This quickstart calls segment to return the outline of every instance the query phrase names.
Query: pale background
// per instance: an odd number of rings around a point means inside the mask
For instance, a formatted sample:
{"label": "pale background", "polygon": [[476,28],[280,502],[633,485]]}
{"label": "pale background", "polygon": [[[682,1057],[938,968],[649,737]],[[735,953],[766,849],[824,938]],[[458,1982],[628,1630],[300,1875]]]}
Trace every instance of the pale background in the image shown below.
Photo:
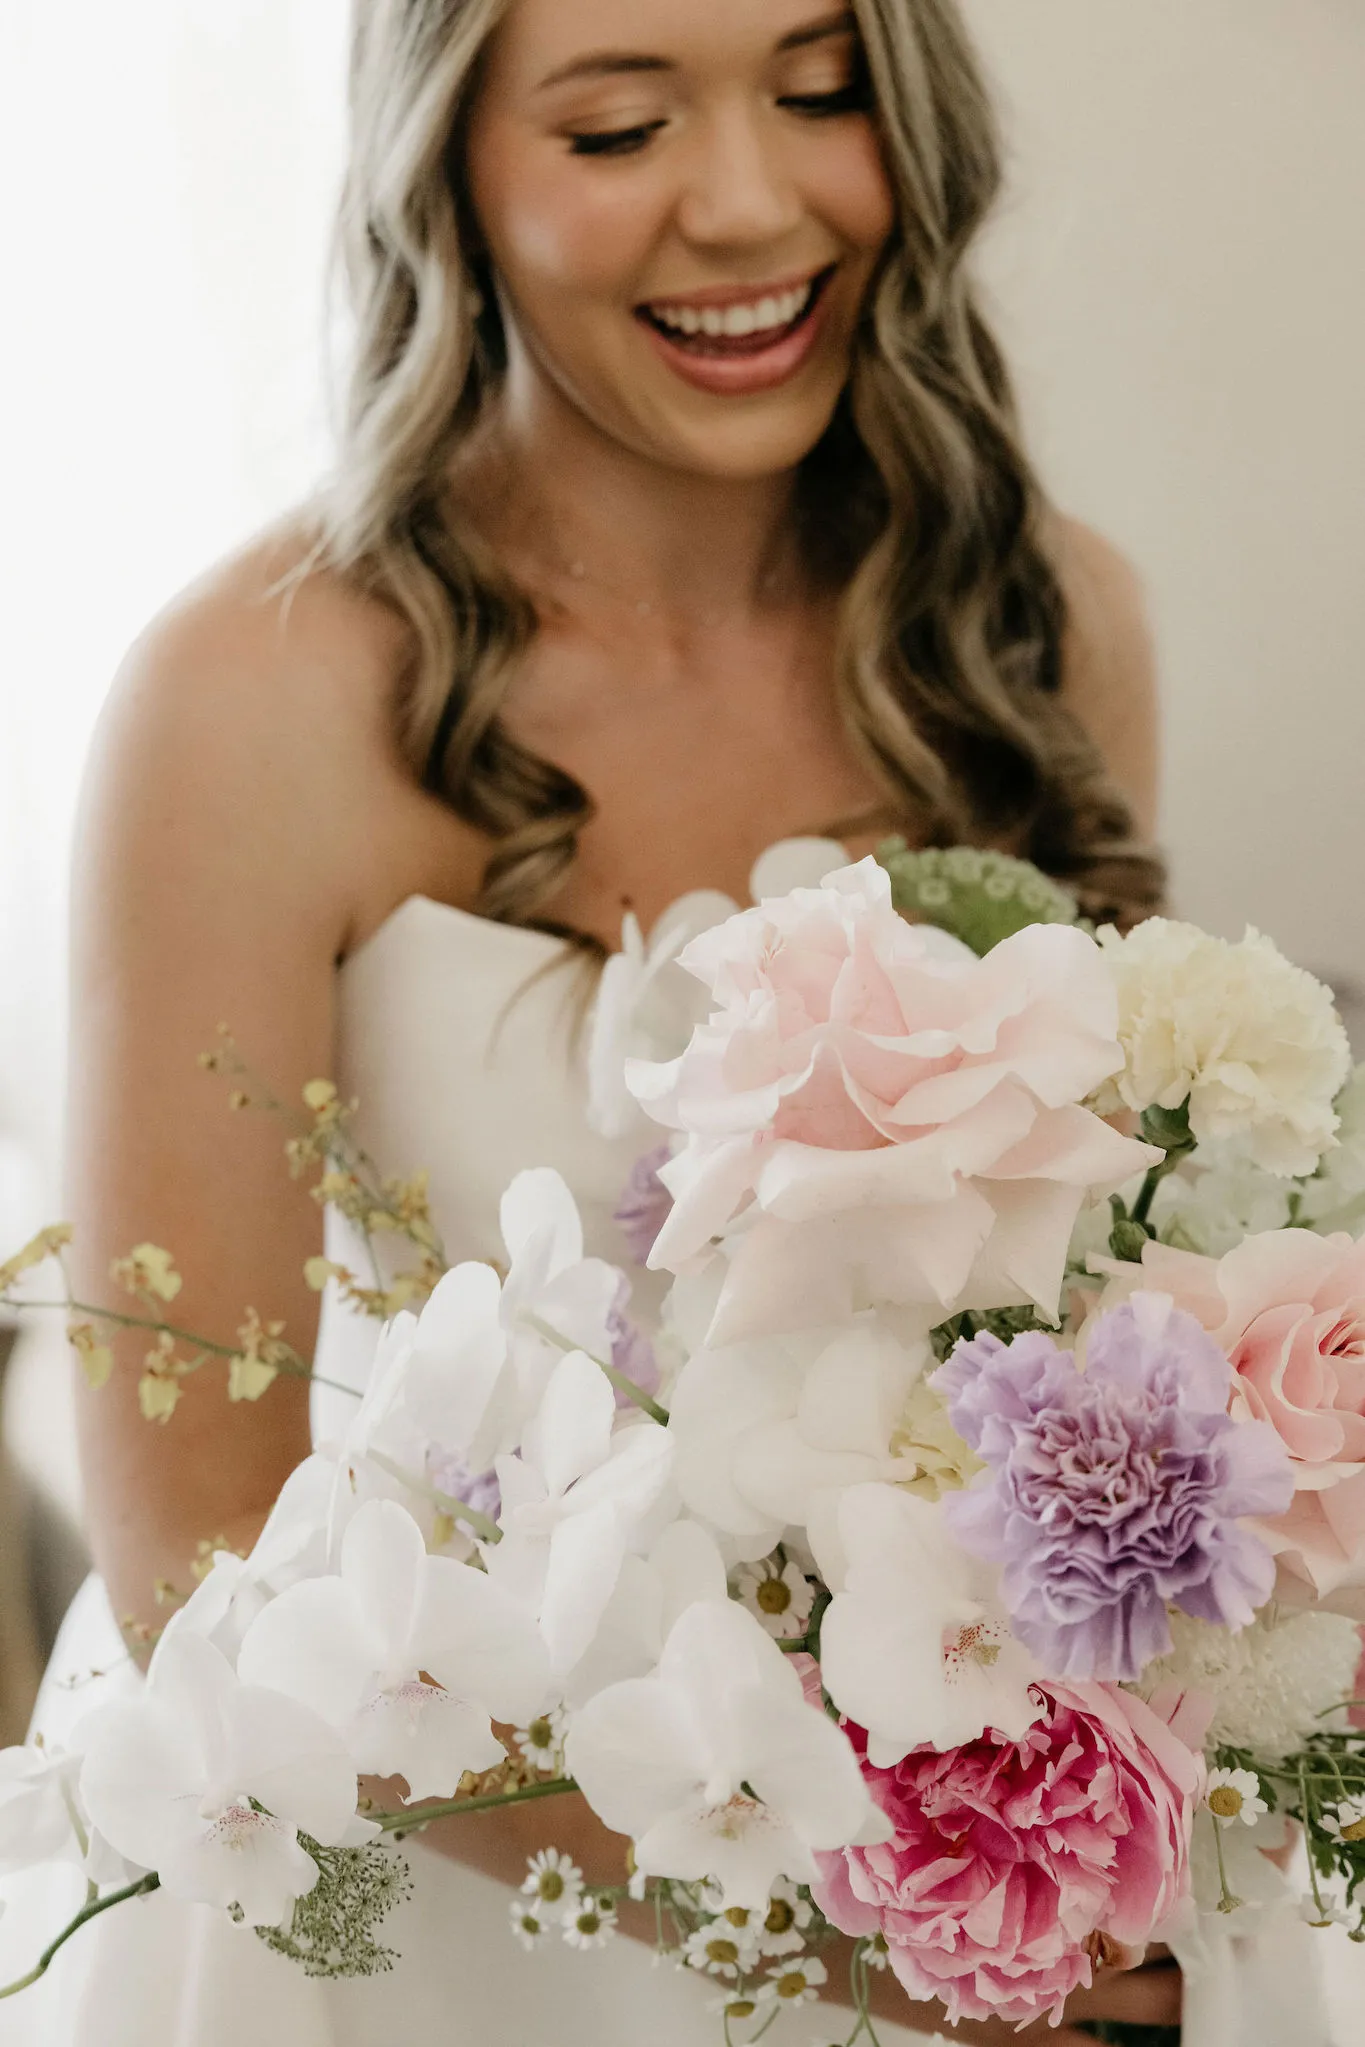
{"label": "pale background", "polygon": [[[1365,546],[1365,262],[1365,4],[1360,0],[968,0],[1006,107],[1014,182],[987,256],[992,291],[1019,369],[1038,458],[1060,501],[1116,538],[1144,572],[1161,647],[1167,740],[1166,837],[1187,914],[1232,935],[1252,918],[1348,994],[1364,980]],[[84,745],[121,650],[169,593],[304,487],[325,446],[316,373],[322,252],[340,145],[342,0],[0,0],[0,176],[9,198],[0,369],[5,421],[0,787],[0,1193],[0,1242],[56,1214],[65,839]],[[60,1347],[30,1346],[9,1422],[17,1452],[62,1499],[74,1498]]]}

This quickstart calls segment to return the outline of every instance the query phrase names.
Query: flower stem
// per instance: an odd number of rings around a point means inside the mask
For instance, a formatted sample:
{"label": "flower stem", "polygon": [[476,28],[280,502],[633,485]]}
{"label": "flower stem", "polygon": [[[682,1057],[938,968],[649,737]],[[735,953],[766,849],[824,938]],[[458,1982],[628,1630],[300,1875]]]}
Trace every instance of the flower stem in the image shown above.
{"label": "flower stem", "polygon": [[38,1981],[45,1975],[58,1952],[85,1924],[116,1906],[139,1896],[147,1895],[159,1888],[160,1880],[154,1872],[120,1890],[87,1903],[42,1954],[34,1967],[28,1974],[7,1986],[0,1988],[0,2000],[14,1996]]}
{"label": "flower stem", "polygon": [[668,1426],[670,1413],[644,1389],[613,1365],[574,1343],[561,1332],[535,1315],[528,1315],[525,1319],[528,1326],[565,1353],[579,1349],[599,1366],[614,1388],[661,1426]]}
{"label": "flower stem", "polygon": [[482,1540],[495,1544],[502,1540],[502,1532],[491,1518],[456,1497],[444,1493],[427,1481],[412,1474],[382,1453],[371,1449],[367,1459],[379,1469],[414,1493],[426,1499],[451,1518],[461,1520]]}
{"label": "flower stem", "polygon": [[[13,1303],[16,1308],[84,1315],[118,1327],[168,1335],[176,1341],[188,1344],[209,1355],[229,1359],[239,1355],[239,1348],[213,1341],[169,1323],[143,1316],[134,1316],[69,1298],[64,1301],[21,1300]],[[317,1374],[296,1352],[279,1366],[280,1375],[306,1378],[313,1383],[359,1400],[364,1396],[355,1388]]]}
{"label": "flower stem", "polygon": [[415,1810],[409,1809],[368,1816],[386,1833],[403,1833],[414,1832],[437,1820],[461,1814],[512,1806],[575,1792],[579,1789],[574,1779],[563,1778],[527,1786],[514,1791],[471,1798],[458,1798]]}

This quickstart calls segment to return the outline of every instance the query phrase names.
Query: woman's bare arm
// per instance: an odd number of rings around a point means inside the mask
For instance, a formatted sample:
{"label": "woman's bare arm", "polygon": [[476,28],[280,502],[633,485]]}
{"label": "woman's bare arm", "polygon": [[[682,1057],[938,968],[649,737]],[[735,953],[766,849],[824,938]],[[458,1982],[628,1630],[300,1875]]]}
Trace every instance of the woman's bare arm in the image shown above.
{"label": "woman's bare arm", "polygon": [[[248,1307],[286,1322],[288,1338],[308,1357],[318,1310],[301,1268],[321,1241],[321,1216],[305,1187],[290,1180],[277,1119],[229,1111],[227,1087],[197,1064],[224,1021],[285,1100],[331,1067],[333,964],[345,941],[354,868],[365,843],[367,788],[355,649],[329,646],[324,607],[287,617],[262,574],[234,570],[192,595],[152,627],[129,656],[100,725],[86,785],[75,860],[66,1182],[79,1297],[126,1311],[132,1304],[109,1280],[110,1259],[147,1240],[172,1251],[185,1282],[170,1319],[214,1340],[231,1343]],[[189,1380],[169,1425],[148,1424],[137,1404],[145,1342],[131,1332],[116,1344],[116,1375],[99,1393],[79,1388],[79,1435],[91,1541],[118,1614],[154,1621],[153,1587],[160,1577],[183,1587],[199,1540],[250,1541],[289,1470],[308,1452],[306,1387],[281,1380],[258,1405],[228,1406],[225,1371],[211,1365]]]}

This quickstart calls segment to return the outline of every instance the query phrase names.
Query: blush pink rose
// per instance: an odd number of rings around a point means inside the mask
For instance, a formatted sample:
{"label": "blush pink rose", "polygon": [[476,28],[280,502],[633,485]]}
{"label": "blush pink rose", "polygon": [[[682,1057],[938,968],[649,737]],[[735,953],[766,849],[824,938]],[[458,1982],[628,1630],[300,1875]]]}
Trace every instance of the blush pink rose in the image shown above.
{"label": "blush pink rose", "polygon": [[1290,1454],[1297,1491],[1288,1512],[1259,1525],[1279,1559],[1282,1593],[1305,1592],[1365,1617],[1365,1241],[1289,1229],[1253,1235],[1217,1261],[1153,1243],[1145,1247],[1141,1284],[1164,1292],[1197,1317],[1229,1357],[1236,1379],[1231,1411],[1272,1424]]}
{"label": "blush pink rose", "polygon": [[996,2018],[1021,2024],[1060,2010],[1069,1994],[1091,1983],[1093,1936],[1099,1932],[1126,1947],[1143,1948],[1189,1894],[1192,1814],[1203,1783],[1202,1762],[1152,1709],[1114,1687],[1094,1682],[1038,1686],[1049,1710],[1020,1742],[991,1735],[946,1753],[919,1748],[890,1770],[871,1767],[857,1729],[848,1728],[873,1796],[896,1830],[890,1842],[818,1856],[822,1874],[812,1893],[828,1920],[853,1937],[884,1935],[893,1969],[912,2000],[942,1999],[950,2022]]}
{"label": "blush pink rose", "polygon": [[1115,986],[1098,946],[1084,933],[1062,925],[1029,927],[979,959],[952,937],[897,915],[886,872],[871,858],[730,919],[687,945],[679,962],[711,991],[711,1013],[678,1061],[630,1066],[628,1083],[651,1116],[687,1139],[662,1176],[676,1200],[649,1262],[675,1272],[694,1267],[714,1239],[735,1226],[712,1342],[841,1322],[867,1302],[986,1307],[1033,1301],[1048,1315],[1056,1311],[1069,1239],[1085,1195],[1114,1189],[1161,1155],[1113,1129],[1081,1104],[1122,1065]]}

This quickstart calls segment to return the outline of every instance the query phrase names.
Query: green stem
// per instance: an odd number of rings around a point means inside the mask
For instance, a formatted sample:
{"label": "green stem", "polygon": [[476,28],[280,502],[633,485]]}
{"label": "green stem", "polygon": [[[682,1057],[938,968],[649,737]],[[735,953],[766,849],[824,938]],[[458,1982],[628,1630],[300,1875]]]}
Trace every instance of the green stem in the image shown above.
{"label": "green stem", "polygon": [[[17,1308],[82,1315],[120,1327],[168,1335],[178,1342],[189,1344],[209,1355],[229,1360],[241,1354],[239,1348],[213,1341],[165,1322],[126,1314],[71,1299],[62,1302],[26,1300],[14,1303]],[[282,1375],[306,1378],[317,1385],[346,1394],[358,1400],[364,1397],[357,1389],[319,1375],[296,1353],[291,1352],[290,1358],[277,1367]]]}
{"label": "green stem", "polygon": [[461,1520],[481,1539],[494,1544],[502,1540],[502,1532],[490,1518],[466,1503],[443,1492],[424,1479],[418,1478],[381,1452],[369,1450],[368,1461],[417,1495],[426,1499],[451,1518]]}
{"label": "green stem", "polygon": [[575,1780],[565,1778],[528,1786],[512,1792],[469,1798],[459,1798],[414,1810],[410,1809],[367,1816],[386,1833],[413,1832],[438,1820],[467,1813],[503,1808],[578,1791]]}
{"label": "green stem", "polygon": [[84,1925],[109,1910],[136,1897],[149,1894],[159,1888],[160,1878],[154,1874],[150,1874],[116,1892],[87,1903],[43,1953],[34,1967],[28,1974],[0,1990],[0,2000],[14,1996],[38,1981],[45,1975],[58,1952]]}
{"label": "green stem", "polygon": [[1163,1180],[1171,1174],[1192,1149],[1192,1145],[1172,1147],[1161,1163],[1149,1169],[1131,1213],[1131,1220],[1140,1224],[1147,1224],[1156,1193]]}
{"label": "green stem", "polygon": [[[1301,1815],[1304,1825],[1311,1833],[1314,1823],[1314,1816],[1309,1794],[1306,1768],[1301,1761],[1298,1771],[1301,1803]],[[1315,1861],[1310,1840],[1308,1858],[1311,1892],[1320,1918],[1327,1917],[1319,1885]]]}
{"label": "green stem", "polygon": [[[583,1351],[603,1372],[615,1389],[623,1394],[659,1425],[667,1426],[670,1419],[669,1412],[633,1380],[614,1366],[588,1351]],[[528,1326],[565,1353],[583,1349],[537,1316],[528,1315],[525,1319]]]}

